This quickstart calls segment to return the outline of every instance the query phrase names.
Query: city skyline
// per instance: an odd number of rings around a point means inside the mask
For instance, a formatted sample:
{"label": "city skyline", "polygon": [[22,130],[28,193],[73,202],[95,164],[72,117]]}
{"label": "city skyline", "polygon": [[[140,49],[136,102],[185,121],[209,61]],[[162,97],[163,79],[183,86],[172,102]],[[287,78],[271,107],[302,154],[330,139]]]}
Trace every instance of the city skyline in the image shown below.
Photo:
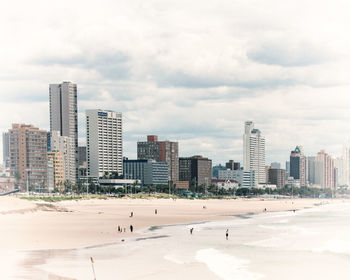
{"label": "city skyline", "polygon": [[333,156],[341,155],[343,146],[350,138],[350,117],[347,112],[350,105],[348,76],[350,40],[345,35],[349,20],[345,12],[349,4],[339,1],[324,3],[295,1],[291,4],[268,1],[251,5],[247,1],[197,2],[151,2],[103,1],[98,5],[79,2],[69,3],[70,11],[66,10],[64,1],[59,3],[40,3],[40,11],[32,8],[32,4],[26,3],[16,6],[7,2],[0,20],[4,29],[4,37],[8,38],[2,46],[0,73],[2,80],[0,86],[2,109],[0,113],[0,129],[3,133],[14,123],[31,123],[37,127],[49,130],[47,91],[47,84],[70,80],[78,85],[79,119],[79,136],[81,145],[85,143],[84,113],[86,109],[105,109],[124,113],[125,156],[136,158],[135,142],[142,140],[145,135],[154,134],[180,143],[180,156],[201,154],[212,159],[214,164],[223,163],[230,159],[242,161],[242,122],[253,119],[266,138],[266,162],[278,161],[283,164],[288,158],[289,151],[297,145],[303,145],[307,155],[313,155],[323,149]]}

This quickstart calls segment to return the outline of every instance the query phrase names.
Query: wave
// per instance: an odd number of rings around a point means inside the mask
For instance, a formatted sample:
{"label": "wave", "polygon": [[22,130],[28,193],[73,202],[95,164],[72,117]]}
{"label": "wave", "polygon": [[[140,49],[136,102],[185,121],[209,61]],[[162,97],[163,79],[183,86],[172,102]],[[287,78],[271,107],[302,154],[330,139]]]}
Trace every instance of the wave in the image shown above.
{"label": "wave", "polygon": [[350,253],[350,241],[346,241],[337,239],[333,239],[328,241],[321,247],[315,248],[311,251],[318,253],[322,253],[327,252],[339,254],[345,254],[349,255]]}
{"label": "wave", "polygon": [[238,280],[242,279],[247,280],[254,280],[263,278],[263,275],[252,272],[248,270],[249,260],[239,259],[231,255],[226,254],[212,248],[207,249],[202,249],[196,252],[196,257],[194,258],[198,261],[206,264],[210,270],[223,280]]}

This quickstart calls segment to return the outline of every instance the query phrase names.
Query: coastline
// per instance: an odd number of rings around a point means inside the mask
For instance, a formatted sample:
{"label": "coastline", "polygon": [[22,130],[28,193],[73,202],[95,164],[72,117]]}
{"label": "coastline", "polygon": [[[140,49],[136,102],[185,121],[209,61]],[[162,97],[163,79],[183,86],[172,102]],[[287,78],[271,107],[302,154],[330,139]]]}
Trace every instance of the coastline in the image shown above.
{"label": "coastline", "polygon": [[[263,213],[265,208],[270,212],[290,211],[313,207],[317,207],[321,203],[336,203],[340,200],[322,199],[266,199],[256,198],[250,199],[196,200],[179,199],[175,200],[167,199],[113,199],[102,200],[98,199],[65,201],[50,203],[45,203],[38,201],[24,201],[14,197],[0,198],[0,221],[2,228],[0,235],[0,249],[8,251],[26,251],[56,249],[61,250],[83,248],[118,243],[129,238],[145,238],[144,232],[149,228],[192,223],[198,223],[210,221],[235,219],[250,214]],[[134,232],[130,233],[129,225],[133,224]],[[122,228],[124,232],[120,233],[117,229],[118,225]],[[131,212],[135,214],[129,218]],[[154,214],[156,208],[158,213]]]}

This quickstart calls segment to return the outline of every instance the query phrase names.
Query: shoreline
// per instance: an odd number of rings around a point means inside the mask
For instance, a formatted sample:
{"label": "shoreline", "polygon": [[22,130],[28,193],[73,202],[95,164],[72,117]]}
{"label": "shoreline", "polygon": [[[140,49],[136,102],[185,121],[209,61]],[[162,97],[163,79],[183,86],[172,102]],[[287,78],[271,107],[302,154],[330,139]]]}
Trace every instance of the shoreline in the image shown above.
{"label": "shoreline", "polygon": [[[77,201],[65,201],[50,203],[44,203],[40,201],[24,201],[26,210],[18,198],[7,198],[7,205],[13,199],[21,210],[13,208],[6,212],[0,207],[0,222],[3,226],[0,236],[0,248],[7,251],[24,251],[77,249],[119,243],[130,238],[145,238],[145,232],[153,227],[161,227],[185,224],[201,223],[218,220],[234,219],[249,215],[263,213],[266,207],[268,212],[280,212],[297,210],[314,207],[327,203],[343,202],[345,199],[310,199],[306,198],[288,199],[263,199],[259,198],[247,199],[204,200],[170,199],[114,199],[100,200],[96,199]],[[127,231],[121,233],[117,231],[118,224]],[[136,232],[131,233],[128,227],[132,223]],[[134,217],[129,217],[130,212],[134,212]],[[158,208],[158,214],[153,213]],[[0,199],[0,206],[1,202],[5,199]]]}

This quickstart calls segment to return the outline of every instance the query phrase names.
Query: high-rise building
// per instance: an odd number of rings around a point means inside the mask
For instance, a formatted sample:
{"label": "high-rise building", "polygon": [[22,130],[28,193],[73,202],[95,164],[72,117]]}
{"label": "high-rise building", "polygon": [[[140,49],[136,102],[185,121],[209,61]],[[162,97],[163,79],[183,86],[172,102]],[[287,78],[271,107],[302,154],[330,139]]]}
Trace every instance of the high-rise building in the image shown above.
{"label": "high-rise building", "polygon": [[147,135],[147,142],[137,142],[137,159],[152,159],[156,161],[164,162],[168,162],[169,174],[169,181],[174,181],[174,182],[179,180],[179,167],[178,146],[178,142],[166,141],[158,141],[158,136],[154,135]]}
{"label": "high-rise building", "polygon": [[324,150],[321,150],[317,155],[316,160],[321,163],[322,163],[323,168],[322,173],[322,180],[321,187],[334,189],[335,188],[334,183],[335,183],[334,176],[334,161],[332,157],[327,154]]}
{"label": "high-rise building", "polygon": [[286,173],[290,173],[290,161],[286,161],[285,165],[286,169]]}
{"label": "high-rise building", "polygon": [[269,175],[268,176],[269,180],[268,184],[273,184],[277,186],[277,188],[283,188],[285,185],[286,175],[286,171],[283,169],[274,168],[270,168],[268,171]]}
{"label": "high-rise building", "polygon": [[8,167],[9,153],[9,141],[8,132],[4,132],[2,136],[3,136],[3,167],[6,168]]}
{"label": "high-rise building", "polygon": [[300,185],[302,186],[306,186],[307,184],[307,176],[308,178],[307,171],[308,171],[307,162],[306,158],[303,152],[303,150],[301,146],[296,146],[295,150],[291,151],[290,158],[290,176],[294,178],[296,180],[300,180]]}
{"label": "high-rise building", "polygon": [[64,169],[62,153],[59,151],[50,151],[47,153],[48,159],[48,190],[51,191],[55,189],[55,188],[59,189],[63,189],[64,183]]}
{"label": "high-rise building", "polygon": [[239,170],[240,168],[240,163],[238,162],[233,161],[235,160],[230,160],[226,163],[225,167],[226,165],[226,169],[235,170]]}
{"label": "high-rise building", "polygon": [[23,189],[27,182],[29,186],[37,190],[44,190],[47,186],[47,131],[38,129],[32,125],[18,124],[13,124],[11,129],[8,131],[9,145],[9,162],[10,172],[13,177],[18,178]]}
{"label": "high-rise building", "polygon": [[343,162],[343,175],[344,185],[350,186],[350,139],[343,147],[343,156],[342,154]]}
{"label": "high-rise building", "polygon": [[60,84],[49,84],[50,106],[50,132],[59,131],[61,137],[63,136],[72,138],[75,147],[74,151],[75,165],[73,172],[75,173],[75,179],[71,182],[75,182],[78,177],[78,120],[77,97],[77,85],[70,82],[64,82]]}
{"label": "high-rise building", "polygon": [[210,185],[212,178],[212,160],[205,158],[201,156],[193,156],[191,157],[185,157],[179,158],[179,181],[185,181],[192,182],[195,186],[204,185]]}
{"label": "high-rise building", "polygon": [[61,153],[62,157],[62,165],[64,173],[64,181],[68,181],[73,184],[76,183],[76,177],[75,168],[76,164],[75,149],[75,143],[74,138],[66,136],[61,136],[59,131],[54,131],[50,133],[51,143],[51,151],[58,151]]}
{"label": "high-rise building", "polygon": [[119,176],[123,174],[123,159],[122,124],[122,113],[105,110],[95,109],[93,110],[86,110],[86,122],[87,144],[86,152],[87,154],[87,176],[97,178],[102,176],[107,172],[118,172]]}
{"label": "high-rise building", "polygon": [[245,121],[245,132],[243,138],[243,166],[246,171],[254,170],[256,178],[255,181],[256,184],[262,183],[266,183],[265,162],[265,138],[261,134],[260,130],[254,128],[254,123],[251,121]]}
{"label": "high-rise building", "polygon": [[312,156],[308,157],[307,158],[307,166],[308,170],[307,175],[307,181],[314,187],[318,187],[320,188],[323,183],[323,163],[316,160],[316,157]]}
{"label": "high-rise building", "polygon": [[344,162],[342,157],[336,157],[334,161],[334,165],[337,170],[336,175],[337,175],[336,179],[337,183],[336,187],[345,185],[344,171],[344,167],[343,166]]}

